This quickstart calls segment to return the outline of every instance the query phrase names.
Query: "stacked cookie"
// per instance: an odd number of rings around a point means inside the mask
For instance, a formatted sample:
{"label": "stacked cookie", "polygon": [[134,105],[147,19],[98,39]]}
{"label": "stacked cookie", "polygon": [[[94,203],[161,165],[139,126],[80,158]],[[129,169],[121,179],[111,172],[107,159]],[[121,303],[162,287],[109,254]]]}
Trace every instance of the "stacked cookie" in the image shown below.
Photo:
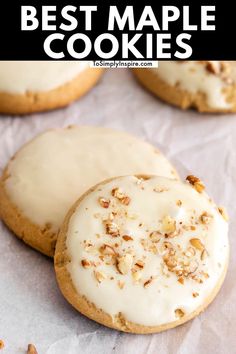
{"label": "stacked cookie", "polygon": [[159,63],[159,67],[150,69],[134,69],[134,73],[141,84],[157,96],[167,102],[183,109],[191,108],[195,108],[201,112],[216,112],[223,113],[236,111],[236,61],[165,61]]}
{"label": "stacked cookie", "polygon": [[36,250],[54,258],[56,274],[59,286],[66,299],[77,309],[86,316],[105,325],[119,330],[136,333],[152,333],[176,326],[192,318],[202,311],[214,298],[221,286],[226,272],[228,260],[228,229],[226,212],[214,204],[205,192],[203,183],[197,177],[189,176],[186,182],[181,182],[176,171],[164,156],[153,146],[125,133],[103,128],[71,126],[67,128],[47,131],[26,144],[18,151],[5,168],[0,183],[0,214],[2,219],[17,236]]}

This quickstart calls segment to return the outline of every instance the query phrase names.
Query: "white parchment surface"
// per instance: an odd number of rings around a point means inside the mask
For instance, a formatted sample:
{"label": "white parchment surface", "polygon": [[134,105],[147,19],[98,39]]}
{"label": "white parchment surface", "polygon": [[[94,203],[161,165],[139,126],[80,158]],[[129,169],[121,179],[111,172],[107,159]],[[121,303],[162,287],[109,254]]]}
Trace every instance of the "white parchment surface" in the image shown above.
{"label": "white parchment surface", "polygon": [[187,324],[166,332],[154,335],[133,335],[116,332],[89,320],[74,310],[62,297],[56,283],[52,261],[23,244],[0,222],[0,339],[4,340],[6,346],[2,353],[12,354],[25,353],[28,343],[34,343],[40,354],[124,354],[201,354],[236,353],[236,115],[204,115],[191,111],[184,112],[164,104],[142,89],[136,82],[131,72],[125,69],[114,69],[106,72],[99,84],[88,94],[79,101],[64,109],[52,112],[23,117],[0,116],[0,173],[8,160],[23,143],[45,129],[72,124],[91,125],[100,125],[128,131],[158,146],[177,167],[182,177],[190,172],[200,177],[206,184],[208,193],[215,199],[218,204],[226,206],[231,217],[230,232],[231,255],[229,269],[224,285],[216,299],[202,315]]}

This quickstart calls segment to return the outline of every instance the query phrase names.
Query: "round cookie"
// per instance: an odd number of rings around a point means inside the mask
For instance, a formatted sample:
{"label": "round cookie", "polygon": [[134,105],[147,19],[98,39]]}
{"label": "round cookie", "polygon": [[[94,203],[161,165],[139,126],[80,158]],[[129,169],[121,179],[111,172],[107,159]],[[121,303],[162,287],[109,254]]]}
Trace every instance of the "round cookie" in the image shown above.
{"label": "round cookie", "polygon": [[78,127],[74,126],[63,129],[56,129],[48,131],[38,136],[20,149],[6,167],[0,180],[0,214],[3,220],[16,235],[29,245],[47,255],[53,256],[58,231],[68,210],[78,197],[95,184],[107,178],[121,175],[147,172],[151,174],[157,174],[169,177],[177,178],[177,174],[169,162],[155,147],[128,134],[100,127]]}
{"label": "round cookie", "polygon": [[4,61],[0,63],[0,113],[11,114],[26,114],[41,111],[45,111],[62,107],[67,105],[80,97],[86,93],[95,85],[102,74],[103,70],[98,68],[90,68],[88,62],[81,62],[75,61],[70,62],[60,61],[43,62],[41,61],[29,62],[22,61],[18,62]]}
{"label": "round cookie", "polygon": [[216,295],[222,284],[227,269],[229,248],[228,241],[228,227],[223,210],[216,207],[203,190],[203,185],[196,177],[190,176],[189,180],[192,185],[163,177],[151,176],[126,176],[108,180],[93,187],[76,202],[69,212],[59,234],[54,260],[57,279],[60,289],[67,300],[84,315],[104,325],[122,331],[136,333],[152,333],[162,331],[179,325],[193,318],[206,308]]}
{"label": "round cookie", "polygon": [[134,69],[134,73],[141,84],[161,99],[167,102],[183,109],[194,108],[201,112],[213,112],[224,113],[236,111],[236,61],[164,61],[159,63],[159,67],[150,69]]}

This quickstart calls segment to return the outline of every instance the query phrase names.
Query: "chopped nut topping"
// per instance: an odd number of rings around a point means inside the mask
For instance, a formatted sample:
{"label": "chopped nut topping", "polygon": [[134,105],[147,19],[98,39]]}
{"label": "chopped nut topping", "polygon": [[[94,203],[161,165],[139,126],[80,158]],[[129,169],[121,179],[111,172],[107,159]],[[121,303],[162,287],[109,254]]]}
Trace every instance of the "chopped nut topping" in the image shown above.
{"label": "chopped nut topping", "polygon": [[175,312],[176,317],[181,318],[185,315],[184,311],[181,309],[176,309]]}
{"label": "chopped nut topping", "polygon": [[160,193],[164,192],[169,190],[168,189],[164,187],[155,187],[153,190],[155,192]]}
{"label": "chopped nut topping", "polygon": [[35,346],[32,344],[28,344],[27,354],[38,354],[38,353]]}
{"label": "chopped nut topping", "polygon": [[106,233],[112,236],[112,237],[116,237],[120,235],[119,230],[118,225],[114,222],[107,220],[105,220]]}
{"label": "chopped nut topping", "polygon": [[191,295],[195,298],[199,296],[199,293],[197,292],[195,292]]}
{"label": "chopped nut topping", "polygon": [[209,253],[205,250],[207,249],[204,249],[201,254],[201,260],[205,260],[207,258],[208,254]]}
{"label": "chopped nut topping", "polygon": [[97,253],[97,249],[92,243],[88,242],[85,240],[84,241],[84,248],[86,252],[90,253],[95,254]]}
{"label": "chopped nut topping", "polygon": [[87,268],[91,267],[92,263],[91,265],[91,262],[85,259],[82,259],[81,262],[82,266],[87,269]]}
{"label": "chopped nut topping", "polygon": [[2,340],[0,340],[0,350],[4,348],[5,346],[4,341]]}
{"label": "chopped nut topping", "polygon": [[104,255],[108,255],[115,256],[117,254],[112,246],[111,246],[107,244],[103,244],[99,249],[100,252]]}
{"label": "chopped nut topping", "polygon": [[144,282],[143,286],[146,288],[147,287],[153,282],[154,278],[151,276],[149,279]]}
{"label": "chopped nut topping", "polygon": [[131,199],[127,196],[126,196],[120,200],[122,204],[126,205],[126,206],[130,204]]}
{"label": "chopped nut topping", "polygon": [[109,222],[110,221],[113,221],[115,217],[116,213],[115,212],[111,212],[108,217]]}
{"label": "chopped nut topping", "polygon": [[128,253],[124,255],[117,258],[117,268],[120,273],[124,275],[125,275],[131,270],[133,261],[133,256],[130,254]]}
{"label": "chopped nut topping", "polygon": [[128,235],[125,235],[121,237],[126,241],[131,241],[134,239],[132,237]]}
{"label": "chopped nut topping", "polygon": [[112,196],[116,197],[118,199],[122,199],[124,197],[124,193],[122,192],[120,188],[113,188],[111,192]]}
{"label": "chopped nut topping", "polygon": [[122,289],[124,288],[125,282],[118,280],[118,282],[117,283],[119,288]]}
{"label": "chopped nut topping", "polygon": [[165,263],[170,271],[177,266],[177,260],[172,256],[167,255],[163,257],[163,259]]}
{"label": "chopped nut topping", "polygon": [[230,220],[229,219],[229,217],[225,208],[223,207],[218,207],[218,210],[219,212],[225,220],[226,221]]}
{"label": "chopped nut topping", "polygon": [[148,250],[150,250],[148,251],[154,254],[157,254],[158,252],[158,251],[157,247],[153,244],[151,245],[150,245]]}
{"label": "chopped nut topping", "polygon": [[142,260],[137,260],[134,265],[138,268],[141,269],[143,269],[145,264]]}
{"label": "chopped nut topping", "polygon": [[142,271],[133,271],[132,274],[133,279],[136,283],[137,282],[141,279],[142,275]]}
{"label": "chopped nut topping", "polygon": [[172,243],[170,242],[165,241],[164,243],[163,241],[163,245],[164,249],[169,251],[170,254],[170,251],[174,249]]}
{"label": "chopped nut topping", "polygon": [[206,212],[203,212],[201,216],[200,217],[200,221],[204,224],[209,224],[211,221],[213,217],[213,216]]}
{"label": "chopped nut topping", "polygon": [[171,234],[175,232],[176,230],[176,221],[174,219],[167,215],[168,216],[165,216],[162,220],[162,224],[163,232],[168,235],[169,234]]}
{"label": "chopped nut topping", "polygon": [[181,200],[177,200],[176,203],[176,205],[180,207],[181,205],[182,207],[182,201]]}
{"label": "chopped nut topping", "polygon": [[149,250],[148,249],[149,244],[147,239],[141,239],[140,242],[145,251]]}
{"label": "chopped nut topping", "polygon": [[85,247],[85,251],[91,254],[97,254],[97,249],[94,245],[90,244],[87,244]]}
{"label": "chopped nut topping", "polygon": [[182,284],[183,286],[184,282],[184,278],[183,277],[179,277],[178,280],[178,282]]}
{"label": "chopped nut topping", "polygon": [[96,279],[100,284],[101,282],[101,281],[105,280],[107,277],[103,272],[95,271],[94,270],[94,274]]}
{"label": "chopped nut topping", "polygon": [[201,239],[195,238],[191,239],[190,240],[191,245],[200,251],[203,251],[205,248],[201,241],[199,240]]}
{"label": "chopped nut topping", "polygon": [[110,202],[111,201],[102,197],[100,197],[99,200],[99,204],[104,208],[109,208]]}
{"label": "chopped nut topping", "polygon": [[200,193],[202,193],[205,188],[204,184],[203,184],[199,178],[192,175],[190,175],[186,177],[186,179],[195,189],[197,191]]}
{"label": "chopped nut topping", "polygon": [[195,255],[196,253],[195,249],[192,247],[188,247],[185,253],[185,254],[187,257],[191,257]]}
{"label": "chopped nut topping", "polygon": [[201,272],[201,273],[207,280],[209,278],[209,274],[205,272]]}
{"label": "chopped nut topping", "polygon": [[160,232],[156,231],[153,231],[149,236],[149,237],[152,241],[157,243],[158,242],[159,242],[162,236]]}
{"label": "chopped nut topping", "polygon": [[183,273],[186,277],[193,273],[195,273],[198,268],[198,262],[193,260],[193,261],[190,262],[190,263],[186,265]]}
{"label": "chopped nut topping", "polygon": [[114,188],[111,193],[113,197],[117,198],[121,203],[125,205],[129,205],[130,201],[130,198],[122,192],[120,188]]}
{"label": "chopped nut topping", "polygon": [[195,231],[196,229],[197,228],[193,225],[183,225],[182,228],[187,231]]}
{"label": "chopped nut topping", "polygon": [[219,75],[221,71],[221,62],[219,61],[206,61],[206,69],[211,73],[217,75]]}

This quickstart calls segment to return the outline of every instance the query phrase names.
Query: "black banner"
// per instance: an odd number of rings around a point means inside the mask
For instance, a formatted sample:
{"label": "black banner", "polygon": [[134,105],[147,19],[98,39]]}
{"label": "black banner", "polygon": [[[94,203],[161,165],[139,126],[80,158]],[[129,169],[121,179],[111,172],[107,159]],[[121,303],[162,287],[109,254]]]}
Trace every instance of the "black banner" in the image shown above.
{"label": "black banner", "polygon": [[15,2],[5,1],[1,2],[0,17],[1,48],[0,55],[0,60],[147,60],[184,60],[236,60],[236,52],[233,39],[234,32],[235,15],[229,0],[221,1],[203,1],[199,0],[187,1],[182,0],[168,1],[144,1],[140,3],[136,1],[111,1],[107,0],[65,1],[53,0],[49,1],[31,0],[20,0]]}

